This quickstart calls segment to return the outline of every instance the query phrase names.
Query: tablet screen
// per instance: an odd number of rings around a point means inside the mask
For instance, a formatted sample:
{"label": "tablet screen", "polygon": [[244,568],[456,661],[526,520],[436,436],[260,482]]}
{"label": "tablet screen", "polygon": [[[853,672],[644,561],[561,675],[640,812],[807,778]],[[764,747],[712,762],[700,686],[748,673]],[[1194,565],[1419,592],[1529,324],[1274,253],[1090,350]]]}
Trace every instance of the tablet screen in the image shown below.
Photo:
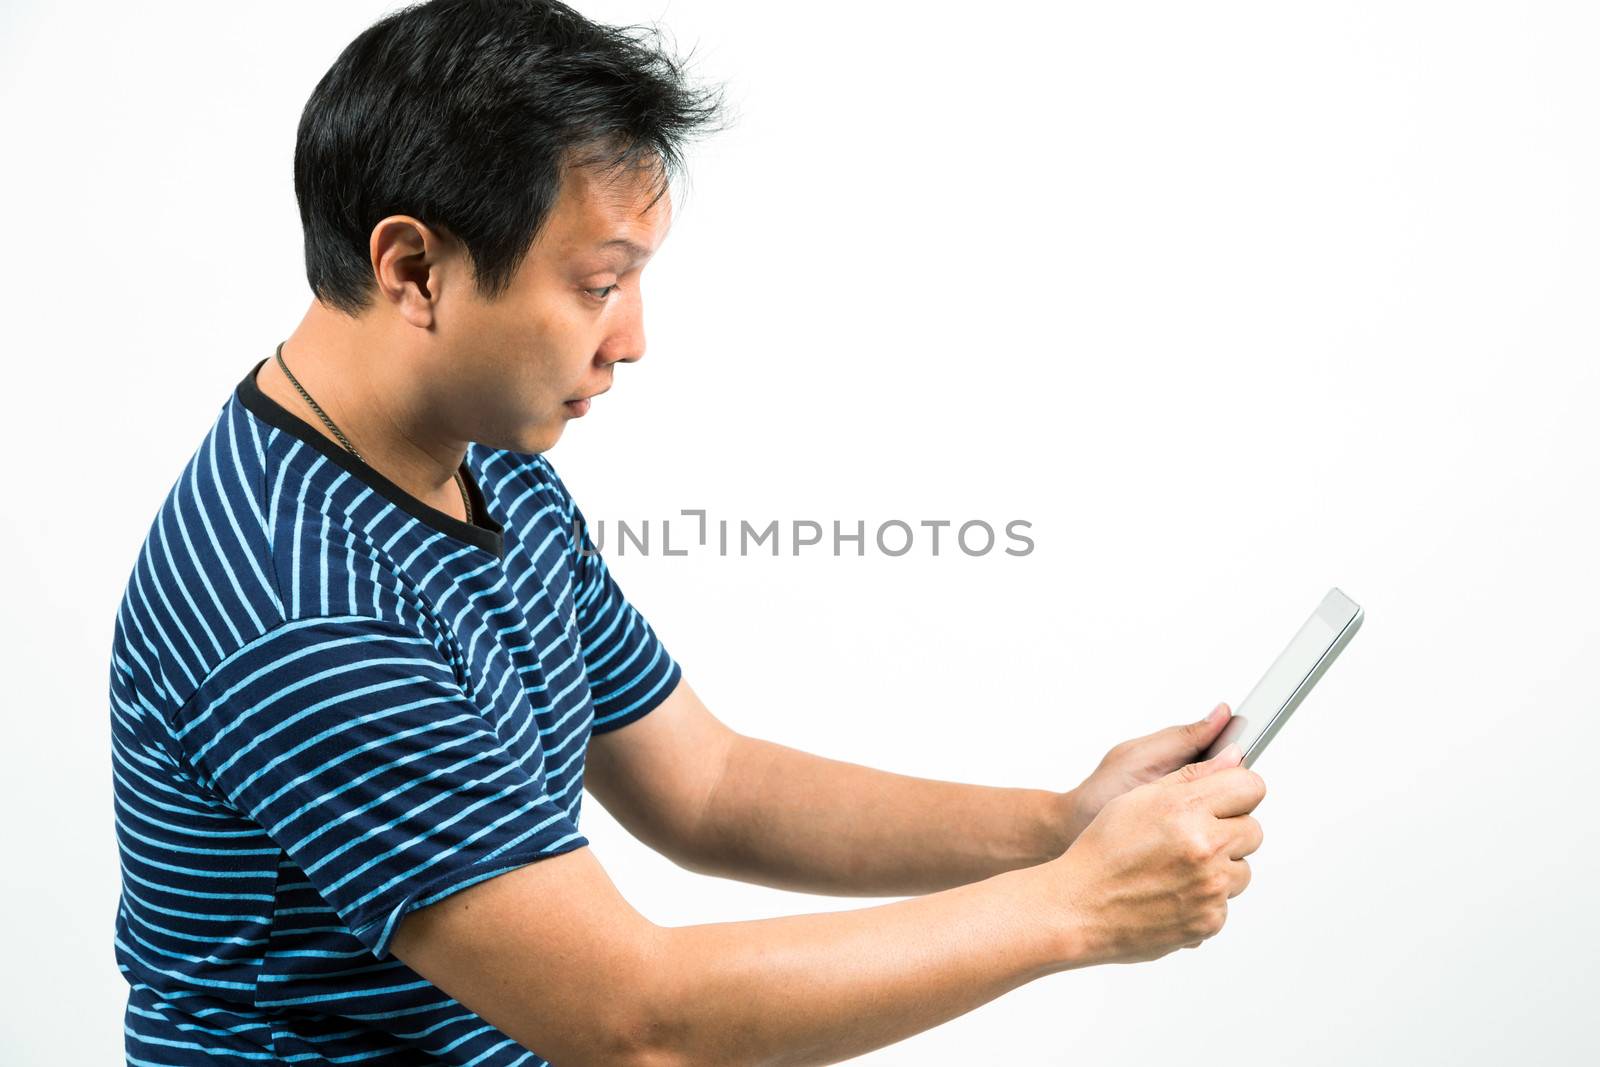
{"label": "tablet screen", "polygon": [[1359,627],[1362,609],[1339,590],[1333,588],[1235,711],[1232,719],[1203,757],[1210,759],[1232,742],[1237,741],[1245,755],[1244,764],[1252,762]]}

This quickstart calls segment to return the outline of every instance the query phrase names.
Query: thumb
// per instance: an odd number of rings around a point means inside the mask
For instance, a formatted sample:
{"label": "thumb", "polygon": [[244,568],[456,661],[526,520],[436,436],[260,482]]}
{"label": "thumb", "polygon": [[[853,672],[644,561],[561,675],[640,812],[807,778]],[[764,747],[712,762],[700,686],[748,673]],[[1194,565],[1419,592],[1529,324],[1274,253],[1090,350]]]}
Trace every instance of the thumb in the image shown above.
{"label": "thumb", "polygon": [[1165,780],[1181,783],[1192,782],[1217,772],[1239,765],[1242,759],[1242,751],[1236,742],[1230,742],[1219,754],[1211,759],[1187,764],[1165,776]]}
{"label": "thumb", "polygon": [[1170,726],[1156,734],[1171,761],[1190,760],[1206,750],[1227,725],[1227,720],[1233,716],[1226,704],[1217,704],[1206,717],[1196,723],[1184,723],[1180,726]]}
{"label": "thumb", "polygon": [[1226,703],[1219,703],[1207,716],[1197,722],[1189,723],[1175,729],[1191,746],[1195,752],[1204,752],[1218,736],[1231,718],[1231,711]]}

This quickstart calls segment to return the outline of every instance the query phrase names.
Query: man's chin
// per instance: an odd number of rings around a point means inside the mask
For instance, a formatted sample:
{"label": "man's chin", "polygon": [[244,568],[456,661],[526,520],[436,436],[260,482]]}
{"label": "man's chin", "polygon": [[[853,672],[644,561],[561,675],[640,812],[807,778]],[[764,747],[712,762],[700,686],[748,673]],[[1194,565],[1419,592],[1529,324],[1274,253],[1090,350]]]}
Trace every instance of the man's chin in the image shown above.
{"label": "man's chin", "polygon": [[480,443],[491,448],[526,454],[535,454],[544,452],[554,446],[561,437],[564,425],[541,425],[526,429],[503,441],[481,441]]}
{"label": "man's chin", "polygon": [[524,441],[525,447],[521,451],[532,453],[541,453],[550,449],[559,441],[565,428],[563,424],[553,426],[541,427],[524,435]]}

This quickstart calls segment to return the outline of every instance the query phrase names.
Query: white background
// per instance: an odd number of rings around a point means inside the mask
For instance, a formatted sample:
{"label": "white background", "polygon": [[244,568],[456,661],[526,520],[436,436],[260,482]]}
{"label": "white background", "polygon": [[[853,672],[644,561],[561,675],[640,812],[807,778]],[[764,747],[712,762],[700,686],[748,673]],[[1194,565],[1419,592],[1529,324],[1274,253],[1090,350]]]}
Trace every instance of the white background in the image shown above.
{"label": "white background", "polygon": [[[1541,3],[763,4],[677,0],[580,4],[602,22],[663,22],[702,77],[728,81],[738,125],[696,149],[671,238],[645,275],[650,349],[551,453],[590,519],[658,519],[695,506],[734,520],[1030,520],[1034,553],[884,557],[612,557],[612,568],[717,714],[743,733],[903,773],[998,785],[1068,789],[1116,742],[1239,700],[1330,585],[1366,607],[1364,630],[1258,766],[1269,784],[1253,881],[1218,938],[1151,964],[1060,973],[859,1062],[869,1064],[1596,1063],[1596,834],[1597,463],[1600,27],[1593,5]],[[6,563],[0,1060],[7,1064],[120,1063],[125,986],[111,954],[117,892],[106,690],[114,609],[156,507],[240,376],[294,328],[308,301],[290,170],[296,120],[311,87],[347,41],[388,7],[318,3],[7,5],[0,14],[6,492],[0,554]],[[590,798],[582,828],[625,895],[654,922],[677,925],[869,905],[688,875],[629,838]]]}

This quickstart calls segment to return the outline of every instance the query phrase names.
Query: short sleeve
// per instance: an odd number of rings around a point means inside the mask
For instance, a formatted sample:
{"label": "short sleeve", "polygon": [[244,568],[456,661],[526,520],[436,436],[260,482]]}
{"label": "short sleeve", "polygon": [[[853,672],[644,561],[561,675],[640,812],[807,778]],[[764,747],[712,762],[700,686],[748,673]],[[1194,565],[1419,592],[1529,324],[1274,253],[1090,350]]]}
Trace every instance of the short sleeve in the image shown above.
{"label": "short sleeve", "polygon": [[343,616],[283,622],[221,663],[176,714],[175,731],[196,772],[242,814],[257,822],[303,872],[357,939],[382,960],[402,916],[462,889],[537,860],[588,845],[563,807],[548,797],[537,739],[508,749],[430,640],[393,622]]}
{"label": "short sleeve", "polygon": [[592,733],[614,730],[643,717],[669,696],[681,678],[681,669],[641,613],[626,599],[588,533],[581,511],[572,505],[573,520],[567,528],[578,532],[573,551],[574,593],[580,643],[595,709]]}

